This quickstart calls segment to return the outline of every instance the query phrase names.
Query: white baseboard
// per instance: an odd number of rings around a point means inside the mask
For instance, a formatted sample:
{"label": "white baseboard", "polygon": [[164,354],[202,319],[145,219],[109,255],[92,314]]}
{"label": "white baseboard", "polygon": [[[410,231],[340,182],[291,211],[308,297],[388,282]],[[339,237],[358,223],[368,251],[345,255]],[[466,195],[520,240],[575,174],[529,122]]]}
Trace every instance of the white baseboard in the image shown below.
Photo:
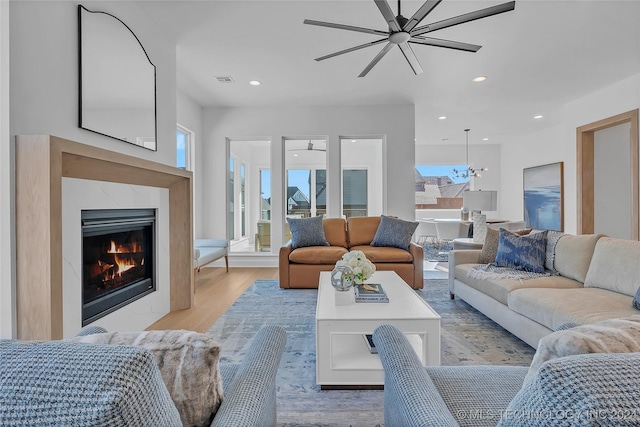
{"label": "white baseboard", "polygon": [[[241,253],[237,254],[229,254],[229,268],[237,267],[246,268],[278,267],[278,255],[251,254],[249,253]],[[202,267],[203,268],[215,267],[216,268],[225,267],[225,262],[224,257]]]}

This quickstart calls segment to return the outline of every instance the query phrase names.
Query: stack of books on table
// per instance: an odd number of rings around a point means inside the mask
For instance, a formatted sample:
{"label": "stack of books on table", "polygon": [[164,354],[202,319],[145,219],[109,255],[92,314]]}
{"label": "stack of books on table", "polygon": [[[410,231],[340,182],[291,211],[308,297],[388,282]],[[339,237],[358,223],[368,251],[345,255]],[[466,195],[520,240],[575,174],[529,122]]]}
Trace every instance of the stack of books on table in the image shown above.
{"label": "stack of books on table", "polygon": [[388,297],[381,284],[358,284],[354,286],[355,292],[355,301],[358,303],[388,303],[389,301]]}

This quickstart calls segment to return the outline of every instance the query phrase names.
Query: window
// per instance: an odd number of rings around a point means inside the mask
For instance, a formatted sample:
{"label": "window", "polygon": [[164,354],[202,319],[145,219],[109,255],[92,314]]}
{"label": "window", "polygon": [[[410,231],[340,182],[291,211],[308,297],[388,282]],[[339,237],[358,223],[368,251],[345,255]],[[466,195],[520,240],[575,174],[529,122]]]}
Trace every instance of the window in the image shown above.
{"label": "window", "polygon": [[327,211],[327,202],[326,191],[327,187],[326,180],[326,169],[317,169],[315,172],[315,203],[316,215],[326,215]]}
{"label": "window", "polygon": [[311,199],[310,195],[311,179],[311,170],[303,170],[293,169],[287,171],[287,193],[286,197],[287,209],[287,215],[300,218],[311,217]]}
{"label": "window", "polygon": [[343,170],[343,182],[342,189],[343,193],[342,197],[343,201],[343,208],[342,213],[346,218],[358,216],[367,216],[368,214],[367,205],[368,207],[367,198],[368,191],[367,186],[367,169],[362,170]]}
{"label": "window", "polygon": [[354,138],[342,137],[340,141],[341,149],[341,181],[342,187],[341,200],[342,204],[341,213],[346,218],[357,216],[379,215],[383,213],[383,164],[382,160],[383,154],[383,142],[381,138]]}
{"label": "window", "polygon": [[230,240],[238,240],[247,236],[246,217],[246,165],[242,163],[235,157],[231,157],[229,165],[229,214]]}
{"label": "window", "polygon": [[176,134],[176,167],[188,170],[193,172],[193,163],[192,159],[194,154],[193,145],[194,133],[178,124]]}
{"label": "window", "polygon": [[268,169],[260,169],[260,187],[261,191],[260,198],[260,220],[271,220],[271,171]]}
{"label": "window", "polygon": [[462,173],[469,169],[467,165],[417,165],[415,169],[415,206],[416,210],[425,209],[461,209],[463,201],[462,196],[464,191],[469,189],[469,177],[464,177]]}
{"label": "window", "polygon": [[229,187],[228,191],[229,195],[229,227],[230,239],[233,240],[235,239],[235,179],[235,159],[230,157],[229,166],[229,176],[228,183]]}
{"label": "window", "polygon": [[240,220],[241,224],[241,235],[242,237],[246,236],[246,226],[245,203],[245,174],[246,168],[245,164],[240,164],[240,202],[241,216]]}
{"label": "window", "polygon": [[285,196],[286,208],[286,216],[290,216],[302,218],[325,214],[327,209],[326,190],[326,141],[321,139],[299,140],[285,140],[285,164],[286,192]]}

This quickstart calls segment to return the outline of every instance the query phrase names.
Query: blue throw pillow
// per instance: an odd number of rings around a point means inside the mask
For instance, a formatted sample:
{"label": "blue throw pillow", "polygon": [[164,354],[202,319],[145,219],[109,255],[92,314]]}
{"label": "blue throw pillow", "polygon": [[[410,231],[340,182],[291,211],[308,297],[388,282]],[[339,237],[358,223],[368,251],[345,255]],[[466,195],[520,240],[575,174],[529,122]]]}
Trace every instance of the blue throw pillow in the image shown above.
{"label": "blue throw pillow", "polygon": [[373,240],[370,244],[371,246],[390,247],[395,247],[406,250],[409,250],[409,245],[413,234],[419,223],[406,221],[382,215],[381,220]]}
{"label": "blue throw pillow", "polygon": [[323,220],[322,216],[317,216],[315,217],[299,219],[295,218],[287,218],[291,233],[292,249],[311,246],[329,246],[329,244],[326,240],[323,225]]}
{"label": "blue throw pillow", "polygon": [[545,267],[547,236],[547,231],[537,232],[522,236],[517,235],[505,229],[501,228],[499,231],[499,240],[497,253],[495,263],[496,266],[516,269],[538,273],[545,273]]}
{"label": "blue throw pillow", "polygon": [[637,309],[638,310],[640,310],[640,286],[637,290],[633,300],[633,307]]}

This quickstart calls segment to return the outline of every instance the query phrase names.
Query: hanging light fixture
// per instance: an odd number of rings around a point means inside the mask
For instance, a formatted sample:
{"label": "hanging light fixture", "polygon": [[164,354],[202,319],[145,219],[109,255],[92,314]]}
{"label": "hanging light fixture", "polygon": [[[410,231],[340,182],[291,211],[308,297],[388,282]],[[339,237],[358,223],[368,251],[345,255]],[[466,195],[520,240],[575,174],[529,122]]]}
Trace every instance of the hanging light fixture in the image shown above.
{"label": "hanging light fixture", "polygon": [[482,168],[476,169],[472,167],[469,162],[469,139],[468,137],[470,129],[465,129],[466,135],[466,159],[467,169],[461,170],[453,169],[452,172],[455,178],[471,178],[469,177],[477,178],[481,178],[481,172],[487,171],[489,168]]}

